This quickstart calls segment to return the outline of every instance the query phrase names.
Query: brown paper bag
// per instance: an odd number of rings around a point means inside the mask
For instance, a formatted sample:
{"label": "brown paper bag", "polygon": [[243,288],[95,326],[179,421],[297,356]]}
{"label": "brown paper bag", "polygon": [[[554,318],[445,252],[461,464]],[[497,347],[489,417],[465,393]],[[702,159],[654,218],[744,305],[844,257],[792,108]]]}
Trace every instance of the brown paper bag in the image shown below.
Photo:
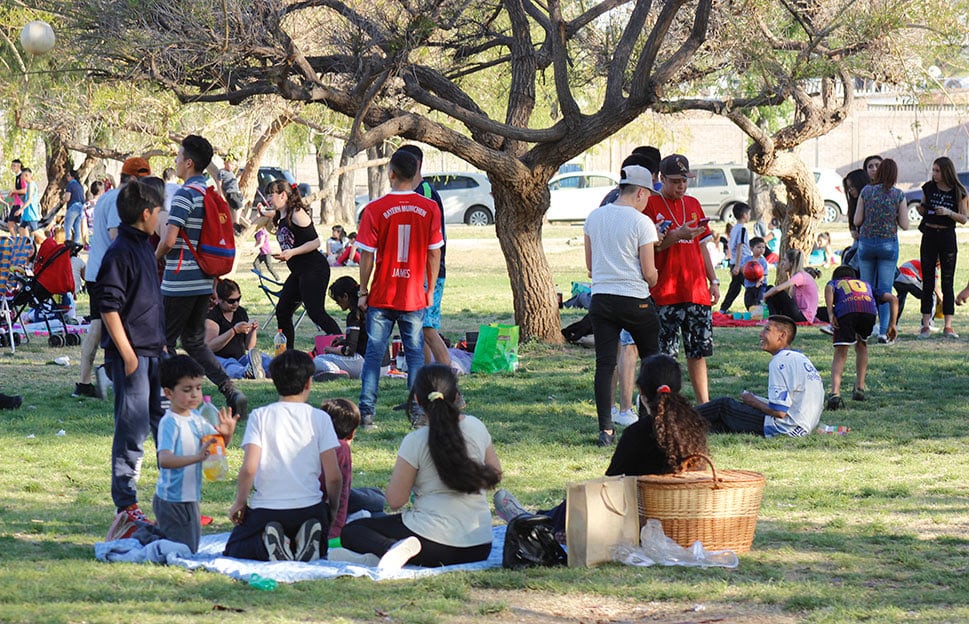
{"label": "brown paper bag", "polygon": [[611,561],[612,549],[619,544],[639,545],[638,493],[636,477],[616,476],[569,484],[567,492],[566,527],[568,554],[568,563],[570,567],[590,566]]}

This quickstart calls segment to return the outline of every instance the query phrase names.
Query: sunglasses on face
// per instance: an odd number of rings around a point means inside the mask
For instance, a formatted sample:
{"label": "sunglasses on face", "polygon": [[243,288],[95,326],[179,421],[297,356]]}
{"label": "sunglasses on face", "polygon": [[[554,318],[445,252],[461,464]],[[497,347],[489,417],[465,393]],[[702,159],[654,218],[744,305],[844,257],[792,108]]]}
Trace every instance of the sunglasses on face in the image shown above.
{"label": "sunglasses on face", "polygon": [[234,305],[239,304],[241,300],[241,296],[239,297],[233,298],[229,298],[225,299],[226,304]]}

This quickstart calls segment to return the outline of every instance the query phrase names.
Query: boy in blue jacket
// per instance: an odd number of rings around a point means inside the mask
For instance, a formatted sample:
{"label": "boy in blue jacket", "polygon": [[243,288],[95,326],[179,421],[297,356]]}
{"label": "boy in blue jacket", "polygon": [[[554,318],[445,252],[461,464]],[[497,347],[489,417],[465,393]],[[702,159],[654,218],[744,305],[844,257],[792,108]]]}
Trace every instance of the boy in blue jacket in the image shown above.
{"label": "boy in blue jacket", "polygon": [[118,512],[107,539],[129,537],[137,529],[136,522],[148,522],[138,505],[136,485],[143,456],[143,445],[149,431],[157,440],[157,429],[161,416],[159,363],[165,344],[163,307],[154,254],[148,239],[156,228],[163,199],[155,189],[140,179],[133,179],[120,188],[117,205],[121,222],[117,237],[105,254],[97,279],[100,292],[100,313],[106,332],[102,339],[105,356],[105,367],[113,380],[115,425],[112,449],[111,494]]}

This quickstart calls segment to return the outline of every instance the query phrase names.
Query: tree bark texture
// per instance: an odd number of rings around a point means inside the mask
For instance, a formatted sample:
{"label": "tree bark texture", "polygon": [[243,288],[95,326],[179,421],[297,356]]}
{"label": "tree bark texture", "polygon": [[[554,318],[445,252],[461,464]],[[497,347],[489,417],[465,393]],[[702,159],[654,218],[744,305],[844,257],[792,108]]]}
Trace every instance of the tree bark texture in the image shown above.
{"label": "tree bark texture", "polygon": [[46,136],[46,164],[47,186],[41,198],[40,210],[42,215],[46,215],[61,203],[61,195],[67,183],[67,176],[68,170],[71,165],[69,153],[60,136],[56,133],[52,133]]}
{"label": "tree bark texture", "polygon": [[496,233],[504,256],[513,294],[515,321],[520,327],[520,334],[523,340],[536,339],[551,343],[559,344],[563,342],[556,292],[551,270],[543,250],[541,229],[544,215],[549,203],[549,193],[547,185],[540,179],[535,178],[513,185],[492,181],[492,191],[495,199],[496,215]]}

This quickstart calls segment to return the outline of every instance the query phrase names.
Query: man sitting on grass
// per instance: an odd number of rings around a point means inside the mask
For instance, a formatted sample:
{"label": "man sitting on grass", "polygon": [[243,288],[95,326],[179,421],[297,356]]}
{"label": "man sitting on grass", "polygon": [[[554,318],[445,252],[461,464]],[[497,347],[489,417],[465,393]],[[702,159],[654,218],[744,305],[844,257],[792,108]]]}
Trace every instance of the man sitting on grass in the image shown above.
{"label": "man sitting on grass", "polygon": [[772,314],[760,334],[760,348],[773,355],[769,365],[768,398],[759,397],[746,390],[740,393],[740,402],[730,397],[722,397],[696,407],[700,415],[710,423],[712,433],[751,433],[767,437],[782,435],[797,437],[807,435],[817,427],[824,404],[824,389],[820,375],[806,355],[789,348],[796,335],[796,325],[790,317]]}

